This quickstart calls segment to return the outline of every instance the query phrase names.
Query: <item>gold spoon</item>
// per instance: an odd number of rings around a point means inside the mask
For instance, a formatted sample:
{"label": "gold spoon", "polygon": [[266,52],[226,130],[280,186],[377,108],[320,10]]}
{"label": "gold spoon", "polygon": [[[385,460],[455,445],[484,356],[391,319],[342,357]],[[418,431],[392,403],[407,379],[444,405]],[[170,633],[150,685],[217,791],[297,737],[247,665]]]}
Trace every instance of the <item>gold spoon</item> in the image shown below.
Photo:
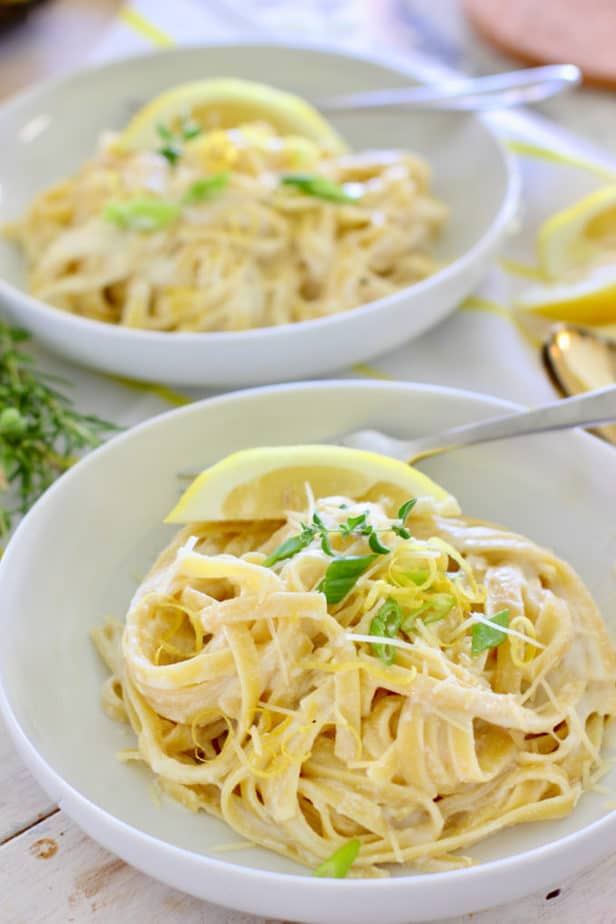
{"label": "gold spoon", "polygon": [[[595,333],[586,328],[564,323],[560,323],[552,328],[550,335],[543,345],[543,360],[555,384],[565,396],[574,396],[587,391],[605,387],[616,382],[616,340]],[[610,424],[597,427],[594,431],[608,441],[616,445],[616,425]]]}

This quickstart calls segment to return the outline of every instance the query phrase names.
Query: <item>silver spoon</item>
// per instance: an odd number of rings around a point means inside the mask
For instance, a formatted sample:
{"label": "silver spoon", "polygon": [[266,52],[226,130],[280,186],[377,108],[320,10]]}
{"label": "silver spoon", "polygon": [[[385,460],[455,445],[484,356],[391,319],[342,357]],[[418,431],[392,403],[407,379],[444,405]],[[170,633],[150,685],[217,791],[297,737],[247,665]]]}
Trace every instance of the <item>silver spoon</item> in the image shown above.
{"label": "silver spoon", "polygon": [[313,100],[313,104],[323,112],[334,112],[394,107],[451,110],[480,110],[502,108],[538,102],[578,85],[581,81],[581,72],[575,65],[561,64],[526,69],[475,78],[465,78],[446,80],[434,85],[393,88],[360,92]]}
{"label": "silver spoon", "polygon": [[406,460],[411,464],[421,459],[470,445],[531,434],[582,426],[586,427],[616,421],[616,384],[604,388],[536,408],[449,429],[434,435],[423,436],[409,441],[400,440],[376,430],[363,430],[347,434],[339,440],[341,444],[352,448],[365,449]]}
{"label": "silver spoon", "polygon": [[[553,327],[548,338],[543,345],[543,359],[550,375],[561,392],[566,396],[581,394],[616,382],[616,340],[599,334],[587,328],[567,323],[559,323]],[[616,425],[609,425],[598,428],[596,432],[605,439],[616,444]]]}

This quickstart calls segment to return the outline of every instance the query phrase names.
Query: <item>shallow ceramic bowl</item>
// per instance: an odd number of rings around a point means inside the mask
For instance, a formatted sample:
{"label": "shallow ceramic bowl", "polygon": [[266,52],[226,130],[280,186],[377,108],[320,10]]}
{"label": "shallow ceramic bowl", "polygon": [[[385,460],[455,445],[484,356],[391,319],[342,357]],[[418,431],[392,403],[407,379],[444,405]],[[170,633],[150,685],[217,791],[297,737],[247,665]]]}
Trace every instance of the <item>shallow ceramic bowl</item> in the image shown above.
{"label": "shallow ceramic bowl", "polygon": [[[406,383],[326,382],[269,388],[220,397],[169,413],[119,436],[68,472],[40,501],[18,529],[0,563],[0,708],[21,755],[42,786],[83,829],[131,864],[177,888],[209,900],[270,918],[328,924],[396,924],[432,920],[510,901],[539,888],[548,888],[616,847],[616,814],[607,814],[610,796],[587,793],[567,819],[520,826],[498,834],[468,851],[481,863],[471,868],[435,874],[408,873],[384,880],[323,880],[272,853],[256,848],[218,855],[214,847],[238,840],[225,824],[202,813],[196,816],[170,800],[156,807],[147,784],[152,777],[144,767],[119,764],[115,751],[135,745],[131,730],[108,719],[100,708],[100,687],[106,673],[92,647],[88,632],[109,614],[124,615],[138,579],[174,532],[161,521],[179,494],[178,470],[194,470],[238,449],[261,444],[324,442],[352,429],[373,426],[405,438],[502,412],[515,406],[474,394]],[[616,536],[613,513],[616,508],[615,454],[611,448],[586,434],[563,433],[468,449],[424,464],[427,471],[453,491],[468,514],[505,524],[554,549],[574,565],[595,594],[612,631],[616,630]],[[606,782],[616,786],[616,770]]]}
{"label": "shallow ceramic bowl", "polygon": [[[449,265],[429,279],[376,302],[331,317],[277,327],[230,333],[163,333],[127,329],[73,316],[48,306],[27,294],[23,264],[13,245],[0,240],[0,304],[53,350],[83,364],[128,377],[183,385],[230,385],[263,383],[316,376],[380,354],[436,325],[477,285],[502,241],[515,209],[518,188],[511,161],[501,145],[478,116],[440,113],[371,112],[340,115],[331,120],[354,149],[400,148],[416,150],[434,166],[434,192],[450,206],[450,220],[435,252]],[[0,147],[0,223],[18,217],[39,191],[75,170],[92,154],[102,131],[122,128],[134,110],[165,88],[187,81],[215,76],[234,76],[267,82],[309,97],[413,83],[410,70],[363,57],[314,48],[247,44],[178,49],[120,61],[42,85],[14,99],[0,109],[0,134],[7,142]]]}

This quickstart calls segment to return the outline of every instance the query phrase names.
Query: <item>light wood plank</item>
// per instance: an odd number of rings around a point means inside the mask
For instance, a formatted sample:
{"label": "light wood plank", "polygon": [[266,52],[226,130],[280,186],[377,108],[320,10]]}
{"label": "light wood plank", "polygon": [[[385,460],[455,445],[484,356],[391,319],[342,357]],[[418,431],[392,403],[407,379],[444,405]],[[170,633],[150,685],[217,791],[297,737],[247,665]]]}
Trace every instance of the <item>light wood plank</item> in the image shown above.
{"label": "light wood plank", "polygon": [[60,812],[0,847],[1,924],[82,924],[133,924],[136,920],[154,924],[263,924],[263,920],[222,909],[198,901],[151,880],[102,849],[76,827]]}
{"label": "light wood plank", "polygon": [[[98,846],[75,826],[61,811],[0,847],[0,886],[2,898],[2,924],[33,924],[40,921],[49,924],[131,924],[137,919],[151,924],[275,924],[275,922],[219,908],[197,900],[157,883],[128,866]],[[551,924],[579,924],[580,920],[593,924],[614,924],[616,901],[616,857],[612,857],[580,876],[562,883],[559,895],[549,900],[541,893],[510,906],[450,919],[449,924]]]}
{"label": "light wood plank", "polygon": [[55,808],[54,804],[38,785],[22,763],[15,750],[3,723],[0,718],[0,844],[49,814]]}

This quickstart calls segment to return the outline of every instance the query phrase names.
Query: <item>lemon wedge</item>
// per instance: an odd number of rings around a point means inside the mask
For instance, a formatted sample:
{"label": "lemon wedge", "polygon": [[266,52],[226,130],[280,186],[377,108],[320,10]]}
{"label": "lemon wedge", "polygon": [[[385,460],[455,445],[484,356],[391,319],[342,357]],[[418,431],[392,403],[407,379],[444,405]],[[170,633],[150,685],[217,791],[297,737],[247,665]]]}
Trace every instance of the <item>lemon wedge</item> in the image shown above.
{"label": "lemon wedge", "polygon": [[449,493],[422,473],[402,462],[375,453],[330,445],[307,445],[257,448],[240,451],[228,456],[199,475],[185,492],[178,503],[165,519],[167,523],[209,522],[235,520],[282,519],[288,510],[305,510],[307,501],[306,485],[309,484],[315,497],[343,495],[356,500],[377,500],[384,503],[388,515],[395,517],[400,506],[411,497],[429,497],[440,514],[455,515],[460,512],[457,502]]}
{"label": "lemon wedge", "polygon": [[570,207],[555,214],[543,223],[537,235],[537,252],[539,268],[546,279],[556,281],[581,273],[599,260],[606,262],[611,257],[616,263],[616,185],[604,187],[585,197]]}
{"label": "lemon wedge", "polygon": [[583,278],[574,282],[548,285],[538,285],[530,287],[521,294],[516,303],[516,308],[551,318],[574,323],[592,325],[601,325],[616,322],[616,263],[615,265],[598,267]]}
{"label": "lemon wedge", "polygon": [[122,147],[132,149],[148,149],[161,143],[157,127],[162,125],[176,131],[182,119],[188,118],[200,125],[203,130],[231,128],[246,122],[267,121],[282,135],[299,135],[326,146],[335,154],[347,151],[345,143],[328,122],[310,105],[299,97],[264,84],[238,79],[211,79],[182,84],[159,95],[136,113],[119,137],[118,142]]}

